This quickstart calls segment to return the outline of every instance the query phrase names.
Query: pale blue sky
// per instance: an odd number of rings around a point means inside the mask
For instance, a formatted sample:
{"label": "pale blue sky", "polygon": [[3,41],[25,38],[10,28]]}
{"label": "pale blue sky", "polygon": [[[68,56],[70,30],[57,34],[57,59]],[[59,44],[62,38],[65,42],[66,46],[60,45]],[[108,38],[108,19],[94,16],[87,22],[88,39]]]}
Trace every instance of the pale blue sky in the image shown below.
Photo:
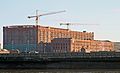
{"label": "pale blue sky", "polygon": [[65,11],[67,12],[54,15],[50,15],[46,16],[40,18],[40,23],[41,25],[58,27],[65,28],[67,27],[65,26],[60,26],[59,23],[62,22],[76,22],[80,23],[97,24],[101,24],[99,25],[88,25],[82,26],[84,25],[78,26],[70,26],[70,29],[73,30],[83,31],[83,30],[96,32],[95,33],[95,39],[107,40],[116,41],[120,41],[120,31],[119,33],[120,27],[120,0],[1,0],[0,3],[0,29],[1,27],[0,36],[0,40],[2,43],[2,27],[7,25],[8,26],[14,24],[35,24],[35,23],[34,19],[28,19],[27,16],[29,15],[33,15],[35,14],[35,10],[38,9],[40,14],[44,13],[56,11],[67,10]]}

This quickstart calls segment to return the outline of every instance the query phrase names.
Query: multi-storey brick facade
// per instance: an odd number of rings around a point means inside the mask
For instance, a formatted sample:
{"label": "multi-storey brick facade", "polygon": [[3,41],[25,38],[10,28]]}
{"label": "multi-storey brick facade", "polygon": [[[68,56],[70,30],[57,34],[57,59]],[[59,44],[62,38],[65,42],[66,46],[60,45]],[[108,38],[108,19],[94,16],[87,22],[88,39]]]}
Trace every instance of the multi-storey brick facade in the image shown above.
{"label": "multi-storey brick facade", "polygon": [[10,49],[8,50],[16,49],[20,49],[18,50],[23,51],[34,50],[35,49],[37,44],[35,43],[37,43],[36,36],[36,27],[34,26],[5,26],[7,27],[3,27],[3,48]]}
{"label": "multi-storey brick facade", "polygon": [[114,46],[112,42],[108,41],[93,40],[80,40],[69,38],[57,38],[53,39],[51,43],[52,47],[52,52],[80,52],[82,47],[83,48],[86,50],[86,52],[95,51],[113,51],[113,48]]}
{"label": "multi-storey brick facade", "polygon": [[60,28],[48,27],[39,26],[37,25],[38,26],[32,25],[20,25],[18,26],[9,26],[3,27],[3,47],[9,49],[19,49],[21,51],[26,51],[39,50],[41,52],[45,51],[47,46],[47,48],[49,48],[48,45],[50,46],[50,43],[52,39],[57,38],[72,38],[80,40],[94,40],[94,33],[92,32],[85,32],[85,31],[83,32],[73,31],[65,29]]}
{"label": "multi-storey brick facade", "polygon": [[50,27],[46,27],[38,26],[38,42],[42,42],[40,41],[45,42],[51,42],[52,39],[57,38],[72,38],[82,40],[94,40],[94,33],[92,32],[85,32],[87,31],[81,32],[75,31],[71,31],[67,29],[57,28]]}

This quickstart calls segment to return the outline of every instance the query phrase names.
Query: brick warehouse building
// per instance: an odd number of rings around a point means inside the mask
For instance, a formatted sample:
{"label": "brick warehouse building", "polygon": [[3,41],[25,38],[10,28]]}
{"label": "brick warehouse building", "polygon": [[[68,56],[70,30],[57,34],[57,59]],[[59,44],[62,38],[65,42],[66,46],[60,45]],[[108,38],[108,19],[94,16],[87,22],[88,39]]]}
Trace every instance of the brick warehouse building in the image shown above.
{"label": "brick warehouse building", "polygon": [[52,52],[58,52],[62,53],[67,52],[81,52],[82,47],[83,48],[87,51],[85,52],[89,52],[94,51],[92,52],[101,51],[113,51],[114,46],[112,42],[110,41],[104,40],[106,41],[98,40],[80,40],[69,38],[57,38],[53,39],[51,43],[52,47]]}
{"label": "brick warehouse building", "polygon": [[94,33],[92,32],[87,32],[83,31],[85,32],[72,31],[67,29],[57,28],[51,27],[47,27],[36,25],[38,26],[34,25],[17,25],[15,26],[7,26],[3,27],[3,48],[10,49],[10,50],[13,49],[19,49],[21,51],[30,51],[37,50],[41,52],[47,51],[48,49],[48,52],[51,48],[51,40],[53,40],[55,38],[73,38],[77,40],[94,40]]}

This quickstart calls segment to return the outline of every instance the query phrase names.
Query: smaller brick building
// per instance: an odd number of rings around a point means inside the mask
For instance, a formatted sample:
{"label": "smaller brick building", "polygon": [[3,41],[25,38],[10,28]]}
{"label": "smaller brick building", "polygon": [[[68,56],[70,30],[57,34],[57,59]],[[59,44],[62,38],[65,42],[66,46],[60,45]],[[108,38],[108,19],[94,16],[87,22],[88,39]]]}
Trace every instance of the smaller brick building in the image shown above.
{"label": "smaller brick building", "polygon": [[114,42],[114,49],[116,52],[120,52],[120,42]]}
{"label": "smaller brick building", "polygon": [[113,46],[114,46],[112,42],[108,41],[104,40],[106,41],[94,40],[78,40],[70,38],[56,38],[52,40],[51,45],[52,50],[50,51],[55,52],[62,52],[60,53],[67,52],[81,52],[81,48],[84,48],[86,52],[97,51],[113,51]]}
{"label": "smaller brick building", "polygon": [[66,52],[70,52],[72,47],[72,39],[70,38],[56,38],[52,40],[51,45],[51,51],[54,52],[62,52],[62,53]]}

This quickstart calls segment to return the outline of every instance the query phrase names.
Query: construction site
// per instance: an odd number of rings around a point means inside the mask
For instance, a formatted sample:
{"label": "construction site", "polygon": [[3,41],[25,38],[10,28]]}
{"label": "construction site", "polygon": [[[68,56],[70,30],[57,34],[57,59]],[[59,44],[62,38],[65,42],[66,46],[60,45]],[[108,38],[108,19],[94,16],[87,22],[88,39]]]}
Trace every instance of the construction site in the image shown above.
{"label": "construction site", "polygon": [[63,25],[67,26],[67,28],[59,28],[48,26],[43,26],[39,24],[39,17],[46,15],[49,15],[64,12],[66,11],[61,11],[48,13],[39,15],[37,9],[36,11],[36,15],[34,16],[28,16],[28,18],[35,18],[36,25],[18,25],[4,26],[3,29],[3,48],[5,49],[0,50],[0,68],[3,69],[9,69],[13,68],[14,69],[16,68],[21,69],[25,68],[34,69],[32,68],[39,69],[37,68],[44,69],[78,69],[104,69],[119,69],[120,67],[120,61],[119,63],[120,57],[120,52],[116,52],[116,49],[114,48],[119,48],[119,43],[110,41],[108,40],[96,40],[94,34],[94,32],[82,31],[74,31],[69,28],[70,25],[74,26],[79,25],[88,25],[90,24],[85,24],[68,22],[64,22],[60,23],[61,27]]}
{"label": "construction site", "polygon": [[36,15],[34,16],[28,16],[28,18],[35,18],[36,24],[37,25],[20,25],[4,26],[3,29],[3,47],[4,49],[13,50],[18,50],[22,52],[30,52],[34,51],[41,52],[57,52],[61,53],[70,52],[81,52],[81,48],[84,48],[85,50],[85,52],[89,52],[96,51],[96,52],[101,51],[114,51],[114,46],[113,42],[112,42],[108,40],[95,40],[94,37],[94,32],[80,31],[73,31],[69,29],[69,25],[86,25],[88,24],[72,23],[60,23],[60,25],[66,25],[67,27],[67,29],[51,27],[47,27],[39,25],[39,17],[47,15],[55,14],[65,12],[65,10],[63,11],[53,12],[40,15],[38,14],[38,10],[36,10]]}

